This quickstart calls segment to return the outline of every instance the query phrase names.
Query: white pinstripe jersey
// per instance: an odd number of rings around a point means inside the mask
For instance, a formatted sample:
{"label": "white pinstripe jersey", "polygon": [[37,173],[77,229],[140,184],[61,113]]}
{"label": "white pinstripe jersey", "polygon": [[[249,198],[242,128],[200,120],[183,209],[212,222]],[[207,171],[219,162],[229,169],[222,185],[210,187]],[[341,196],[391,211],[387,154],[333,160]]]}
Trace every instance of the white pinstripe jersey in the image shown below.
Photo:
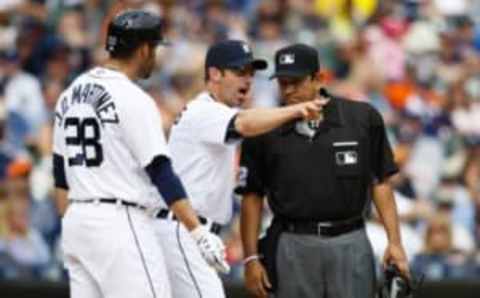
{"label": "white pinstripe jersey", "polygon": [[162,125],[160,114],[152,98],[131,81],[124,74],[105,68],[97,67],[78,77],[62,94],[57,103],[55,110],[54,141],[53,151],[64,159],[66,177],[69,187],[69,198],[79,199],[102,198],[119,198],[149,206],[159,205],[160,195],[151,182],[144,168],[158,155],[169,156]]}
{"label": "white pinstripe jersey", "polygon": [[225,143],[228,125],[238,110],[214,100],[208,93],[203,92],[189,103],[176,124],[172,128],[168,143],[174,169],[183,182],[194,209],[200,214],[222,224],[227,223],[231,218],[233,202],[232,198],[235,179],[235,161],[236,143]]}

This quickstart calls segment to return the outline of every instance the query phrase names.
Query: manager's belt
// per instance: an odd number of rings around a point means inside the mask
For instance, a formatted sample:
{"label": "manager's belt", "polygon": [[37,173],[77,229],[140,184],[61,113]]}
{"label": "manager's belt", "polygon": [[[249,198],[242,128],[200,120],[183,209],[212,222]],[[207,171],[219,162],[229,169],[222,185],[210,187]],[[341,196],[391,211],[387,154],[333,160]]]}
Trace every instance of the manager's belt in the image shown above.
{"label": "manager's belt", "polygon": [[351,219],[339,221],[322,222],[312,221],[296,221],[282,220],[282,224],[285,231],[298,234],[309,234],[325,236],[336,236],[354,231],[363,228],[365,225],[363,218],[360,217]]}
{"label": "manager's belt", "polygon": [[[205,226],[213,233],[218,235],[221,231],[222,227],[223,226],[218,223],[214,222],[202,216],[198,216],[200,223]],[[170,210],[166,209],[162,209],[157,213],[156,218],[166,219],[177,220],[177,217]]]}
{"label": "manager's belt", "polygon": [[144,206],[137,203],[131,202],[125,200],[114,198],[99,198],[97,199],[69,199],[70,204],[71,203],[102,203],[113,204],[117,204],[130,207],[137,208],[141,210],[147,210],[147,207]]}

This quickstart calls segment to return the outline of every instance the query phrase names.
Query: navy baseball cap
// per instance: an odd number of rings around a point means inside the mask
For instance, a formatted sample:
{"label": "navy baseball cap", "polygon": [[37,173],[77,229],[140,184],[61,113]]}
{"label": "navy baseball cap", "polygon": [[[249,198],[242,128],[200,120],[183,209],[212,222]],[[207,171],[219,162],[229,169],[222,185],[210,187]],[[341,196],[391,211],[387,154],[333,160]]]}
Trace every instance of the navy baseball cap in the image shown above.
{"label": "navy baseball cap", "polygon": [[282,48],[275,53],[275,73],[269,78],[271,79],[279,77],[294,77],[298,78],[310,75],[316,72],[320,69],[319,58],[317,50],[314,48],[304,44],[296,44]]}
{"label": "navy baseball cap", "polygon": [[246,42],[238,40],[226,40],[214,44],[208,49],[205,64],[205,68],[212,67],[216,67],[220,69],[231,68],[240,68],[250,64],[256,70],[263,70],[267,68],[267,62],[262,59],[258,59],[254,58],[251,48]]}

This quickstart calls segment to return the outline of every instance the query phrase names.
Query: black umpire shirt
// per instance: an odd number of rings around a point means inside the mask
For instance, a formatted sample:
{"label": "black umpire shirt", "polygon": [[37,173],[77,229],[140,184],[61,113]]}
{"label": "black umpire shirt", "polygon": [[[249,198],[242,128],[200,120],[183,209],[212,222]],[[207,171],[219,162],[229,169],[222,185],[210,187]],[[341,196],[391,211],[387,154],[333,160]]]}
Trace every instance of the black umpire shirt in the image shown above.
{"label": "black umpire shirt", "polygon": [[381,181],[399,171],[393,160],[392,152],[386,136],[383,120],[380,114],[367,103],[355,102],[336,97],[332,97],[324,108],[324,119],[311,137],[298,133],[297,122],[287,124],[269,133],[257,137],[244,140],[242,147],[241,164],[241,181],[236,190],[240,194],[255,193],[261,196],[267,195],[269,204],[275,216],[293,220],[305,220],[330,221],[347,219],[362,215],[373,184]]}

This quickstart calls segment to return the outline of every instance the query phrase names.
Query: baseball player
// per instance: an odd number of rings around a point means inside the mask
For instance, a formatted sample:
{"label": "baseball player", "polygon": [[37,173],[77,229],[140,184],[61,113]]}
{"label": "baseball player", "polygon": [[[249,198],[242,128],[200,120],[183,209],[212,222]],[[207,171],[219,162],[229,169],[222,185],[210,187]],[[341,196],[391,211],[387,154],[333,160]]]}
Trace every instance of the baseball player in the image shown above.
{"label": "baseball player", "polygon": [[166,144],[159,113],[152,98],[133,83],[135,79],[148,78],[154,66],[155,47],[163,42],[160,18],[147,12],[132,10],[117,15],[109,25],[106,48],[111,58],[104,66],[95,68],[78,77],[61,95],[55,110],[54,145],[54,171],[57,199],[70,202],[62,220],[63,235],[62,242],[65,266],[69,271],[71,298],[139,298],[171,297],[171,290],[161,248],[156,240],[153,225],[152,210],[160,203],[161,197],[190,233],[208,263],[222,270],[228,269],[224,259],[224,249],[221,240],[202,226],[186,198],[186,193],[179,179],[172,170],[169,151]]}
{"label": "baseball player", "polygon": [[[230,221],[232,214],[232,192],[235,180],[234,161],[236,146],[243,137],[261,134],[275,128],[288,121],[304,117],[316,117],[323,103],[319,100],[281,108],[238,110],[237,107],[247,100],[255,71],[265,69],[267,65],[266,61],[253,58],[252,51],[246,42],[235,40],[226,40],[209,47],[205,62],[206,89],[189,103],[172,129],[168,145],[172,156],[173,167],[185,184],[188,195],[204,226],[214,233],[219,233],[222,226]],[[155,226],[165,254],[171,280],[174,298],[206,297],[211,298],[226,297],[221,282],[215,271],[207,265],[201,256],[202,252],[197,249],[195,243],[183,225],[177,222],[169,210],[165,209],[159,212],[157,217],[161,218]]]}

